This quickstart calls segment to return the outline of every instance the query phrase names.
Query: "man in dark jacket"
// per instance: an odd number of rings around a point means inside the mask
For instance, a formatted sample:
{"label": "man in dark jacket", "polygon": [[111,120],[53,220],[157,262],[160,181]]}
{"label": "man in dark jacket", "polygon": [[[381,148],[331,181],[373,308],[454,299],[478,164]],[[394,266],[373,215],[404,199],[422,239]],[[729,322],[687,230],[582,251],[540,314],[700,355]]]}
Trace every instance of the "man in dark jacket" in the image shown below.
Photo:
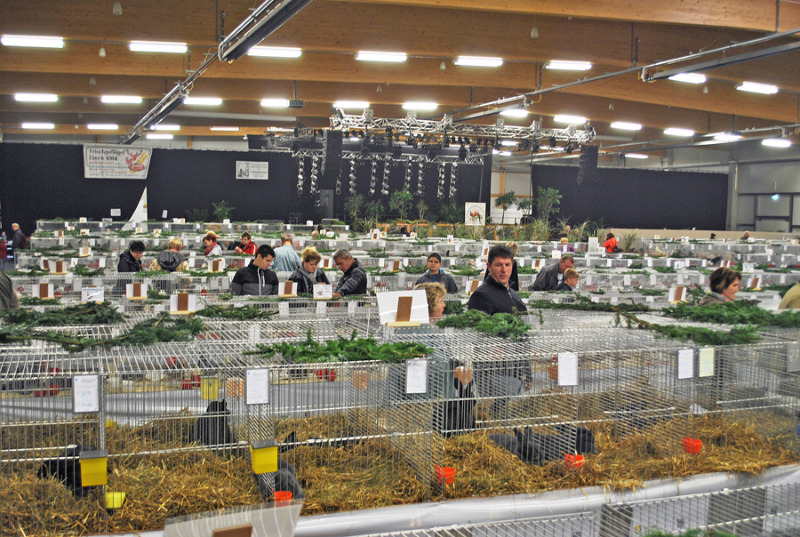
{"label": "man in dark jacket", "polygon": [[428,255],[427,263],[428,271],[418,278],[415,284],[430,283],[442,283],[445,287],[448,293],[458,293],[458,286],[452,277],[441,269],[442,263],[440,254],[436,253],[432,253]]}
{"label": "man in dark jacket", "polygon": [[140,272],[142,269],[141,259],[145,249],[144,243],[138,240],[130,242],[129,250],[119,256],[118,268],[118,272]]}
{"label": "man in dark jacket", "polygon": [[344,273],[338,282],[332,297],[337,298],[345,296],[366,294],[367,288],[367,276],[365,271],[360,265],[357,260],[353,258],[347,249],[340,249],[334,253],[334,262],[339,269]]}
{"label": "man in dark jacket", "polygon": [[506,246],[499,245],[491,248],[488,255],[488,266],[489,276],[477,289],[470,298],[467,304],[468,309],[476,309],[489,314],[501,313],[528,312],[518,293],[509,287],[509,282],[513,265],[513,252]]}
{"label": "man in dark jacket", "polygon": [[277,276],[275,272],[269,269],[275,256],[274,249],[268,245],[263,245],[258,248],[254,259],[248,266],[239,269],[232,280],[231,291],[233,295],[254,295],[258,296],[277,295],[279,284]]}
{"label": "man in dark jacket", "polygon": [[563,275],[566,270],[574,267],[574,258],[572,254],[564,254],[557,263],[554,263],[541,269],[534,282],[532,288],[533,291],[551,291],[555,290],[563,280]]}

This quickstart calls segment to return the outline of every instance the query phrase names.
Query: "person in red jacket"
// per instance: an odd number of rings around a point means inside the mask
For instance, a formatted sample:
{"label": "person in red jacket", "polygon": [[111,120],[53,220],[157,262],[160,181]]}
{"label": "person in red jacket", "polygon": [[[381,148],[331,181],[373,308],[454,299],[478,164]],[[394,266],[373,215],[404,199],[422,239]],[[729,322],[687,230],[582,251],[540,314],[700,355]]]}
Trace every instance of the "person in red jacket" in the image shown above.
{"label": "person in red jacket", "polygon": [[619,251],[617,243],[617,240],[613,234],[613,233],[609,232],[606,237],[606,240],[603,246],[606,250],[607,253],[612,253],[616,251]]}
{"label": "person in red jacket", "polygon": [[5,272],[6,268],[6,264],[8,257],[8,250],[5,239],[0,238],[0,271]]}
{"label": "person in red jacket", "polygon": [[255,243],[252,242],[250,232],[244,232],[241,237],[241,241],[238,246],[235,247],[234,252],[240,254],[255,255],[257,249]]}

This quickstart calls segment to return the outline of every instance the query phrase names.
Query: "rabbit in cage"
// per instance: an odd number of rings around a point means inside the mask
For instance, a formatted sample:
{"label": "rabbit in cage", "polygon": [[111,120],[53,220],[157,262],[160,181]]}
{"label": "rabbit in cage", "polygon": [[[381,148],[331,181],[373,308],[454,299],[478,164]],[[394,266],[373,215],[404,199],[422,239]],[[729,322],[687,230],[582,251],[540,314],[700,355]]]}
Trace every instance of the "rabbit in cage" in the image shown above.
{"label": "rabbit in cage", "polygon": [[[277,472],[270,474],[260,474],[256,476],[259,490],[264,500],[268,500],[273,497],[275,492],[279,491],[292,492],[292,499],[304,499],[304,494],[303,489],[296,477],[288,468],[280,468],[280,464],[283,459],[279,459],[279,468]],[[269,476],[272,476],[274,481],[274,488],[269,483]]]}
{"label": "rabbit in cage", "polygon": [[592,454],[596,453],[593,434],[590,430],[582,427],[561,424],[554,427],[560,434],[548,435],[533,433],[531,427],[527,427],[522,431],[515,429],[520,454],[520,458],[532,464],[540,465],[552,460],[563,460],[565,454]]}
{"label": "rabbit in cage", "polygon": [[198,418],[192,427],[190,437],[190,441],[200,443],[209,446],[215,446],[235,444],[236,440],[232,432],[229,421],[230,410],[227,407],[227,402],[224,399],[210,402],[204,415]]}
{"label": "rabbit in cage", "polygon": [[45,459],[39,469],[37,475],[40,478],[45,478],[51,476],[62,482],[67,489],[76,497],[84,497],[88,495],[90,487],[83,487],[82,482],[79,455],[83,451],[90,451],[94,449],[84,445],[70,445],[66,447],[64,455],[58,458]]}

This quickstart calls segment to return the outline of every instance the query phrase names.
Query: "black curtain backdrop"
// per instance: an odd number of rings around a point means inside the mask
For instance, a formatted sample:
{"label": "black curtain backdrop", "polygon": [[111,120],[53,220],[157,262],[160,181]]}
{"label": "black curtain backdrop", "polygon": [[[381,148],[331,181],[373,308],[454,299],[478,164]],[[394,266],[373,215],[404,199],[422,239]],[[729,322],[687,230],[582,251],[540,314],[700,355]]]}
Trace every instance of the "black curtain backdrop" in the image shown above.
{"label": "black curtain backdrop", "polygon": [[594,179],[584,179],[580,185],[577,181],[579,167],[570,166],[533,166],[531,172],[531,184],[535,197],[538,187],[557,189],[562,196],[559,209],[560,217],[569,218],[572,223],[603,220],[607,226],[632,228],[709,229],[724,229],[727,209],[727,175],[716,173],[685,172],[606,168],[598,168]]}
{"label": "black curtain backdrop", "polygon": [[11,230],[11,223],[18,222],[26,236],[34,232],[36,220],[59,218],[76,219],[83,216],[91,220],[99,220],[110,217],[110,208],[120,208],[122,216],[114,220],[128,219],[135,209],[149,180],[84,179],[83,148],[77,145],[1,143],[0,148],[0,200],[3,228],[9,234]]}
{"label": "black curtain backdrop", "polygon": [[[290,214],[298,215],[300,221],[310,220],[319,221],[320,212],[309,193],[312,157],[304,157],[304,182],[302,195],[298,194],[298,161],[287,152],[253,151],[243,152],[169,149],[154,149],[147,180],[84,179],[83,145],[0,143],[0,198],[4,228],[9,232],[11,222],[19,222],[27,235],[35,231],[35,220],[56,218],[75,219],[82,216],[95,220],[110,217],[110,208],[120,208],[122,215],[114,220],[129,220],[147,186],[148,213],[151,220],[162,220],[163,210],[167,210],[167,219],[186,217],[189,209],[203,209],[213,218],[214,204],[223,200],[234,208],[233,219],[241,221],[274,220],[288,221]],[[416,196],[420,163],[415,159],[410,165],[408,160],[389,161],[389,196],[380,195],[384,162],[378,162],[376,193],[369,196],[372,160],[355,159],[356,190],[368,201],[378,199],[383,202],[386,217],[394,216],[389,208],[390,194],[404,186],[407,166],[411,169],[411,188],[415,205],[420,198]],[[461,208],[465,202],[489,202],[491,181],[491,156],[487,156],[484,165],[459,163],[458,168],[456,201]],[[445,184],[443,200],[438,199],[439,166],[425,161],[422,165],[425,188],[424,199],[431,215],[436,215],[442,205],[448,203],[452,163],[445,164]],[[234,177],[238,160],[269,162],[269,180],[241,180]],[[344,203],[349,194],[350,159],[343,159],[341,166],[341,194],[333,196],[336,216],[344,218]],[[337,174],[320,174],[318,189],[335,190]],[[416,216],[416,209],[412,209],[411,216]]]}

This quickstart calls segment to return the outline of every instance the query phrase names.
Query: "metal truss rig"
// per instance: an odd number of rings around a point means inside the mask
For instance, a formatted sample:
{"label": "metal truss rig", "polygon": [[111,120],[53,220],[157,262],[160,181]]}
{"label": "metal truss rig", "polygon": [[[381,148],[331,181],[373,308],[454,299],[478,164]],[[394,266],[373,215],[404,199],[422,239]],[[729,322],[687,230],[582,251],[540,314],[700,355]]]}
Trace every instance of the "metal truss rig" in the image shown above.
{"label": "metal truss rig", "polygon": [[498,140],[511,140],[535,142],[540,140],[545,141],[552,139],[584,145],[592,142],[595,137],[594,128],[590,126],[580,129],[572,126],[562,129],[541,129],[541,121],[534,121],[529,127],[507,126],[501,118],[493,125],[482,125],[454,123],[452,117],[447,115],[440,121],[418,119],[414,113],[409,113],[404,119],[375,118],[371,110],[367,109],[361,116],[344,114],[339,111],[330,118],[331,129],[345,131],[374,131],[384,133],[392,132],[407,137],[424,135],[430,137],[456,136],[462,138],[486,138]]}
{"label": "metal truss rig", "polygon": [[[475,164],[484,165],[485,154],[477,154],[469,153],[463,158],[457,155],[449,155],[437,154],[433,157],[421,154],[417,155],[403,154],[398,158],[388,153],[372,152],[368,155],[361,152],[344,150],[342,153],[342,160],[384,161],[393,163],[406,161],[411,162],[448,163],[456,162],[468,164]],[[323,150],[311,148],[294,150],[286,148],[277,148],[272,151],[290,152],[293,158],[297,159],[319,157],[323,155]]]}

